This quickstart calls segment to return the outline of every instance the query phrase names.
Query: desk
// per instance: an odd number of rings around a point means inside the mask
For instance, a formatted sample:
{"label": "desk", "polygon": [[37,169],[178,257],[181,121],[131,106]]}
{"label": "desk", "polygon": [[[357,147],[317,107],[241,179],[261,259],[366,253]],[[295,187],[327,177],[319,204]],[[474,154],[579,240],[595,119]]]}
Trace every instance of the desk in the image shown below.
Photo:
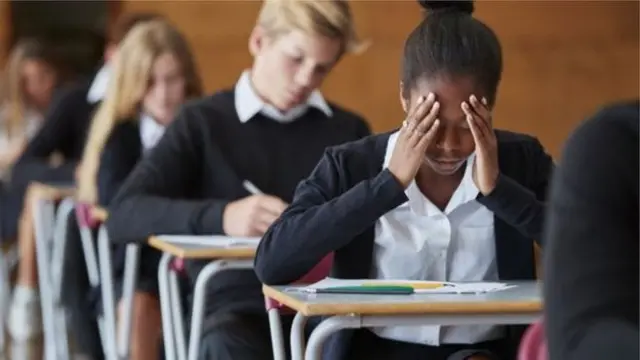
{"label": "desk", "polygon": [[[27,201],[30,201],[34,225],[36,248],[36,256],[44,330],[44,359],[49,360],[55,359],[66,360],[70,358],[68,346],[65,312],[60,303],[62,272],[68,215],[74,211],[74,202],[72,197],[76,190],[71,186],[58,186],[40,183],[34,183],[29,186],[27,193]],[[56,206],[59,201],[60,203],[56,212]]]}
{"label": "desk", "polygon": [[[500,291],[475,295],[443,294],[383,295],[309,294],[297,291],[284,291],[296,286],[264,286],[263,291],[265,295],[297,311],[291,331],[291,344],[292,356],[294,360],[302,359],[303,350],[307,360],[317,360],[321,358],[323,344],[327,337],[342,329],[388,326],[392,325],[405,326],[434,325],[465,325],[496,324],[501,325],[530,324],[537,320],[542,311],[540,283],[533,281],[526,282],[509,282],[516,287]],[[331,316],[325,320],[312,332],[307,349],[304,351],[304,329],[305,318],[310,316]]]}
{"label": "desk", "polygon": [[[206,244],[206,236],[180,236],[181,239],[194,238],[194,243],[187,243],[172,241],[175,237],[164,235],[150,237],[148,244],[164,253],[159,265],[159,273],[158,273],[165,353],[166,359],[173,360],[177,358],[181,360],[196,360],[200,345],[206,291],[206,285],[211,278],[222,271],[236,269],[252,269],[254,257],[258,242],[254,245],[216,246]],[[215,259],[202,269],[197,278],[195,286],[188,349],[185,345],[186,339],[183,326],[184,322],[176,272],[171,270],[173,258],[188,259]]]}

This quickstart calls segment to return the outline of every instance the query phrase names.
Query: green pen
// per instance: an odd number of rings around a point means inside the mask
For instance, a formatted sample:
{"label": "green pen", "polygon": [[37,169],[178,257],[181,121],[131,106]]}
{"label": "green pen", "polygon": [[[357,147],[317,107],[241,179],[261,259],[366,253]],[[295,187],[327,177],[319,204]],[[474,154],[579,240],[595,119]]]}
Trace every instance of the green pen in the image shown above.
{"label": "green pen", "polygon": [[409,286],[339,286],[335,287],[305,289],[309,292],[317,294],[365,294],[388,295],[409,295],[414,294],[414,289]]}

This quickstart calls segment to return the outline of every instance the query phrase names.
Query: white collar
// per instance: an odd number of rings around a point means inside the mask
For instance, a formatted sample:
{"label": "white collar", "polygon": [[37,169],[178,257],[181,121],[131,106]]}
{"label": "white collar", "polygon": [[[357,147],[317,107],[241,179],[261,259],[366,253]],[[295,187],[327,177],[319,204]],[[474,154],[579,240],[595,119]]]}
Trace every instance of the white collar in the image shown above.
{"label": "white collar", "polygon": [[251,83],[249,70],[243,72],[235,87],[235,107],[239,118],[242,123],[246,123],[257,114],[261,113],[276,121],[284,123],[291,122],[301,117],[307,110],[309,106],[315,107],[323,112],[327,117],[331,117],[333,113],[332,110],[318,90],[313,91],[304,104],[299,105],[285,113],[283,113],[271,105],[265,103],[256,93]]}
{"label": "white collar", "polygon": [[140,117],[140,137],[143,150],[148,150],[154,147],[159,142],[162,137],[164,133],[166,128],[150,116],[146,114],[142,114]]}
{"label": "white collar", "polygon": [[[458,206],[462,204],[476,199],[480,191],[473,180],[473,165],[475,161],[475,153],[472,153],[468,158],[466,163],[463,177],[458,187],[452,196],[444,212],[445,214],[449,214]],[[420,215],[426,216],[430,216],[442,213],[433,203],[424,196],[418,187],[414,178],[405,191],[411,210]],[[399,133],[399,131],[391,134],[388,141],[383,165],[383,169],[388,167]]]}
{"label": "white collar", "polygon": [[89,90],[87,96],[87,101],[92,104],[94,104],[102,100],[105,95],[107,91],[109,80],[111,76],[112,71],[110,66],[105,64],[98,72],[94,78],[92,82]]}

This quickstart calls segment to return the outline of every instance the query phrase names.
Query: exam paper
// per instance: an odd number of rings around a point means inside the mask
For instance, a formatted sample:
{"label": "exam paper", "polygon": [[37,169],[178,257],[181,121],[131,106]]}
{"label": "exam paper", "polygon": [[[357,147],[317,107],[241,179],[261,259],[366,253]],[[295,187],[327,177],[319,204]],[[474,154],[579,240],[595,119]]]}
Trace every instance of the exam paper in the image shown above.
{"label": "exam paper", "polygon": [[223,247],[238,246],[257,247],[261,238],[257,237],[234,237],[215,235],[162,235],[157,237],[166,242],[177,245],[192,245],[207,247]]}
{"label": "exam paper", "polygon": [[452,282],[430,281],[406,280],[389,280],[367,279],[338,279],[328,277],[320,281],[302,288],[295,288],[299,291],[314,292],[319,289],[334,287],[355,286],[410,286],[414,288],[414,293],[419,294],[423,293],[444,294],[477,294],[504,290],[516,286],[498,282]]}

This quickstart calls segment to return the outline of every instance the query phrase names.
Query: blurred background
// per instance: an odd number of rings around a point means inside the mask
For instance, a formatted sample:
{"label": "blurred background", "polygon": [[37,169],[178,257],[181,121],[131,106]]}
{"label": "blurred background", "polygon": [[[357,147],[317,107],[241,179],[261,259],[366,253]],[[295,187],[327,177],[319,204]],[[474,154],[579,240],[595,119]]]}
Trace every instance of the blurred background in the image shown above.
{"label": "blurred background", "polygon": [[[558,155],[562,143],[574,125],[602,104],[619,99],[639,97],[639,3],[635,1],[480,1],[476,5],[476,15],[496,31],[503,45],[505,68],[494,119],[498,127],[516,130],[537,135],[554,156]],[[119,15],[129,12],[153,10],[167,17],[186,34],[193,48],[208,91],[233,86],[241,70],[251,65],[247,40],[260,5],[259,1],[144,1],[137,0],[83,1],[13,1],[1,0],[0,5],[0,63],[5,61],[6,55],[15,41],[24,36],[43,36],[56,42],[73,74],[79,78],[91,76],[101,60],[105,31]],[[414,1],[352,1],[359,32],[373,44],[363,55],[346,57],[324,85],[326,96],[363,114],[377,132],[392,129],[401,121],[402,113],[398,98],[399,62],[403,41],[422,15]]]}

